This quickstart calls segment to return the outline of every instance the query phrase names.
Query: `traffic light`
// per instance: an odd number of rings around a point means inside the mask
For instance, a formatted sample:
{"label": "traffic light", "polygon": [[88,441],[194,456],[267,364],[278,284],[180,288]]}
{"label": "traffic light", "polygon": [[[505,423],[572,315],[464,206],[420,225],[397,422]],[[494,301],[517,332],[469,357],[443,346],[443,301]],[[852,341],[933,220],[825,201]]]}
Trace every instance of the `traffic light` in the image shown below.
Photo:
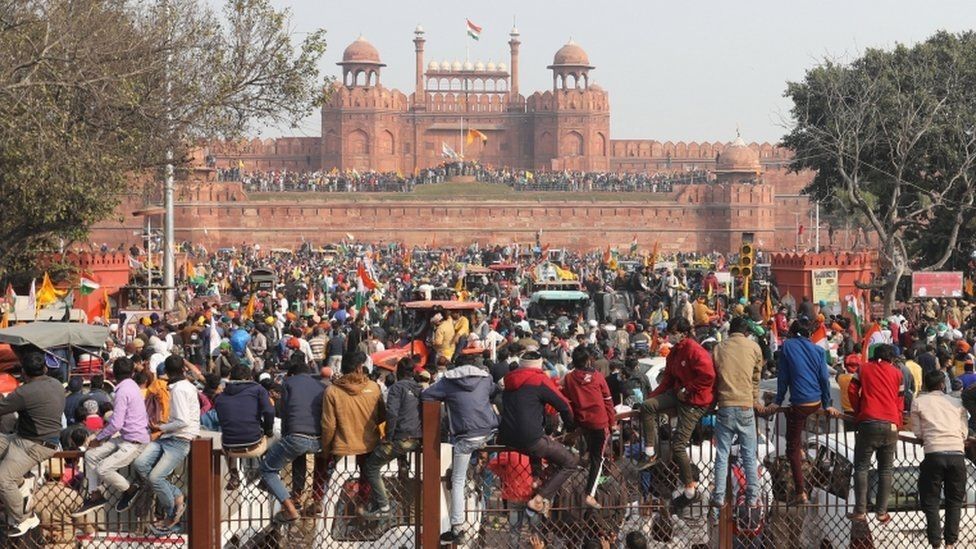
{"label": "traffic light", "polygon": [[740,247],[739,266],[739,274],[743,277],[748,278],[752,276],[755,261],[754,252],[754,247],[750,244],[744,244]]}

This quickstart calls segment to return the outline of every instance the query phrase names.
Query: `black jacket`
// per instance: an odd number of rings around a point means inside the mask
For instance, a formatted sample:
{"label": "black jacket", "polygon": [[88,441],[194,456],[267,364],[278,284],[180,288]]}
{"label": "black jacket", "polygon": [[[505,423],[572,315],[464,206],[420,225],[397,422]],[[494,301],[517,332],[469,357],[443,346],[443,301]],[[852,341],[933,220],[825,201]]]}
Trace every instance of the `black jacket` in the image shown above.
{"label": "black jacket", "polygon": [[299,374],[287,377],[282,385],[282,436],[297,434],[319,437],[321,436],[321,428],[322,400],[326,387],[309,374]]}
{"label": "black jacket", "polygon": [[568,401],[548,375],[542,370],[521,367],[504,376],[503,404],[499,436],[503,443],[518,449],[524,449],[529,447],[545,435],[544,422],[547,404],[559,413],[567,430],[573,425],[573,415]]}
{"label": "black jacket", "polygon": [[388,391],[386,405],[387,409],[386,440],[394,441],[421,437],[420,395],[422,390],[419,384],[412,379],[402,379],[393,384]]}
{"label": "black jacket", "polygon": [[221,429],[221,441],[226,446],[238,446],[256,443],[264,436],[273,435],[274,410],[267,390],[256,382],[250,381],[229,381],[222,392],[216,397],[214,403]]}

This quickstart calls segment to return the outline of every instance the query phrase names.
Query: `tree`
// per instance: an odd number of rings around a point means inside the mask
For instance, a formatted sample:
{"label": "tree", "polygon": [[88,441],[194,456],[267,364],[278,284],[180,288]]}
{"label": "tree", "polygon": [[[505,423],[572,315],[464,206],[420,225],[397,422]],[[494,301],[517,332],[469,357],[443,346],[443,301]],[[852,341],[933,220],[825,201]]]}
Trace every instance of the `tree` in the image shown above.
{"label": "tree", "polygon": [[296,124],[322,102],[328,82],[320,78],[317,63],[325,50],[324,30],[311,33],[299,44],[292,43],[289,12],[275,10],[267,0],[228,0],[221,18],[199,0],[0,0],[0,201],[5,213],[0,218],[0,275],[32,267],[35,253],[84,238],[91,225],[111,215],[130,181],[141,180],[157,185],[156,172],[167,162],[166,151],[173,151],[177,167],[187,162],[192,144],[201,138],[240,136],[260,123]]}
{"label": "tree", "polygon": [[886,312],[893,308],[899,279],[917,270],[939,270],[965,252],[963,244],[971,245],[976,181],[976,106],[971,91],[976,85],[976,33],[951,34],[942,32],[915,46],[898,45],[891,51],[872,49],[848,65],[829,60],[807,71],[803,81],[789,83],[786,94],[792,101],[793,128],[784,138],[784,145],[795,152],[791,170],[813,169],[817,173],[805,192],[825,204],[844,205],[866,222],[865,231],[876,235],[887,273],[882,284]]}

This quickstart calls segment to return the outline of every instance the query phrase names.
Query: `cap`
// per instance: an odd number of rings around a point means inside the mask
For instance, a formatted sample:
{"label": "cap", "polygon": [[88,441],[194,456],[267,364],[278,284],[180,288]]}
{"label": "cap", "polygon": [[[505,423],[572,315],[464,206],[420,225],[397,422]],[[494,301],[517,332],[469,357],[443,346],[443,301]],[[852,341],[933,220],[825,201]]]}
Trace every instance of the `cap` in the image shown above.
{"label": "cap", "polygon": [[435,323],[439,322],[443,320],[443,317],[439,312],[431,317],[431,322]]}

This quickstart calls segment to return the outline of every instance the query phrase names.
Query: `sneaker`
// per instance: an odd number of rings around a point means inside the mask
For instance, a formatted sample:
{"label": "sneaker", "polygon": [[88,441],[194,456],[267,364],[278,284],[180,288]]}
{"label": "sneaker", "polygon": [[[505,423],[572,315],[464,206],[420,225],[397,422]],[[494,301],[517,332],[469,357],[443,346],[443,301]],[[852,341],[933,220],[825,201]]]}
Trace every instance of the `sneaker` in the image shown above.
{"label": "sneaker", "polygon": [[121,513],[129,509],[132,505],[139,491],[139,485],[131,485],[121,496],[115,507],[117,512]]}
{"label": "sneaker", "polygon": [[107,504],[107,499],[100,493],[97,492],[88,496],[84,501],[80,508],[70,514],[72,518],[80,518],[94,511],[103,507]]}
{"label": "sneaker", "polygon": [[35,513],[26,518],[20,523],[7,532],[7,537],[12,538],[21,537],[40,525],[40,520]]}
{"label": "sneaker", "polygon": [[391,516],[391,507],[388,505],[384,505],[382,506],[375,506],[363,512],[362,516],[366,518],[383,518]]}
{"label": "sneaker", "polygon": [[442,533],[440,537],[440,545],[452,545],[462,543],[464,536],[463,530],[453,527],[449,531]]}

